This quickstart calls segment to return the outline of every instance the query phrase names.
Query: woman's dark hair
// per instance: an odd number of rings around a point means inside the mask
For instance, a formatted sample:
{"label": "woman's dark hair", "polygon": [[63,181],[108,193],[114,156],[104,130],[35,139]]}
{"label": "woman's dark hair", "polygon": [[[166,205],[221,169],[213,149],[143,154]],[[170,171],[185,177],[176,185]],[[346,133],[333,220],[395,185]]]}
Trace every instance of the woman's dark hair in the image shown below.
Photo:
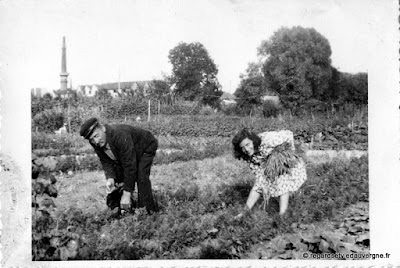
{"label": "woman's dark hair", "polygon": [[258,149],[261,143],[261,138],[257,136],[258,135],[253,132],[249,131],[248,129],[244,128],[235,135],[232,141],[233,147],[233,153],[235,158],[240,160],[241,159],[248,160],[249,156],[243,152],[240,146],[240,143],[246,138],[247,138],[253,141],[254,148],[255,152],[258,152]]}

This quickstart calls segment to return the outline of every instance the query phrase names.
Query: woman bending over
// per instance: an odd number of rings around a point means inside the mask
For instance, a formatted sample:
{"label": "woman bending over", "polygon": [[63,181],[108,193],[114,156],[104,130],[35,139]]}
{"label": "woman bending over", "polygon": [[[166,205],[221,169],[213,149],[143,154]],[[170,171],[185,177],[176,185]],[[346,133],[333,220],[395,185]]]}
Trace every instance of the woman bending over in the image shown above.
{"label": "woman bending over", "polygon": [[[293,133],[288,130],[264,132],[258,135],[245,129],[235,135],[232,141],[234,152],[234,158],[246,161],[256,177],[255,183],[250,193],[246,203],[246,209],[251,210],[259,198],[262,193],[266,202],[267,202],[270,196],[275,197],[279,197],[279,214],[282,215],[286,212],[289,200],[289,193],[297,191],[307,178],[305,164],[303,160],[295,152],[294,140]],[[244,216],[240,213],[238,217]]]}

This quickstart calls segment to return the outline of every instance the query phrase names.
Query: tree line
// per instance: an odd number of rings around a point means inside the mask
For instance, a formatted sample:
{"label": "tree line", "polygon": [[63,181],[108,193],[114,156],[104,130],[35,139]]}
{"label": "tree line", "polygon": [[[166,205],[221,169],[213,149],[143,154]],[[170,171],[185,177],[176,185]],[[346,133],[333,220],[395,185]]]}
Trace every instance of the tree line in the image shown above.
{"label": "tree line", "polygon": [[[328,39],[314,29],[297,26],[291,28],[283,27],[277,30],[269,39],[262,41],[257,49],[258,61],[249,63],[244,73],[240,75],[240,83],[234,94],[237,98],[237,108],[243,114],[248,114],[255,107],[261,106],[263,102],[262,97],[266,95],[278,95],[283,108],[296,112],[301,110],[308,106],[320,103],[339,106],[348,103],[359,105],[368,104],[368,73],[359,73],[353,74],[341,72],[332,65],[331,59],[332,51]],[[175,92],[187,100],[198,100],[202,103],[219,109],[219,99],[222,94],[221,87],[217,79],[218,69],[205,47],[198,43],[181,43],[169,52],[169,59],[173,67],[172,74],[169,78],[170,83],[175,84]]]}
{"label": "tree line", "polygon": [[330,104],[341,105],[345,103],[352,103],[358,105],[368,104],[368,77],[367,73],[350,74],[341,72],[331,64],[331,48],[328,40],[314,29],[297,26],[291,28],[283,27],[276,31],[270,39],[262,41],[257,50],[258,61],[249,63],[245,73],[241,75],[241,82],[234,94],[238,97],[238,106],[244,109],[262,104],[261,97],[267,94],[278,95],[284,108],[297,112],[309,104],[321,102]]}
{"label": "tree line", "polygon": [[[291,28],[283,27],[279,29],[267,40],[263,40],[257,49],[258,61],[249,63],[244,73],[240,75],[240,83],[234,94],[237,99],[237,109],[243,114],[251,113],[252,109],[263,105],[262,97],[266,95],[274,95],[279,96],[282,107],[297,112],[311,103],[319,102],[338,105],[349,103],[360,105],[367,104],[368,100],[368,73],[361,73],[353,74],[341,72],[331,64],[331,58],[332,52],[328,39],[314,29],[297,26]],[[223,92],[217,77],[219,69],[203,44],[198,42],[188,43],[182,42],[169,51],[168,59],[172,66],[172,74],[161,79],[152,81],[151,91],[146,98],[161,100],[170,93],[172,87],[174,96],[187,101],[193,101],[216,108],[221,108],[220,98]],[[108,103],[111,97],[106,90],[102,89],[96,92],[95,98],[102,103]],[[145,98],[139,94],[135,98]],[[46,99],[51,97],[45,95]]]}

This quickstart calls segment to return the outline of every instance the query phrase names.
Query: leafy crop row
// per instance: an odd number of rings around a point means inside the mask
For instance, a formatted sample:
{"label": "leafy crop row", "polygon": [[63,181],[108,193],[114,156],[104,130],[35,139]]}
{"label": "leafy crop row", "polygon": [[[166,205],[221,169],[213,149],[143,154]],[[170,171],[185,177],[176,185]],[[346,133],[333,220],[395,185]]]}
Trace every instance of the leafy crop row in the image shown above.
{"label": "leafy crop row", "polygon": [[[198,185],[195,179],[179,173],[174,176],[185,176],[177,179],[175,185],[169,181],[165,182],[164,187],[155,189],[155,195],[161,207],[161,212],[148,216],[143,209],[137,209],[135,213],[118,219],[105,214],[92,215],[84,213],[75,207],[60,214],[58,228],[64,230],[70,226],[75,226],[74,232],[78,235],[79,250],[75,259],[89,260],[158,259],[227,259],[242,258],[248,255],[255,244],[271,240],[280,233],[295,232],[294,226],[298,224],[309,224],[333,218],[338,211],[342,211],[350,205],[362,201],[368,201],[368,161],[367,156],[347,162],[335,161],[325,164],[308,166],[308,179],[300,190],[292,195],[286,217],[280,218],[277,214],[277,199],[272,199],[265,212],[261,207],[256,207],[253,212],[238,220],[233,219],[244,204],[253,182],[248,169],[240,169],[239,173],[219,174],[221,183],[217,185]],[[191,170],[187,173],[194,175],[202,170]],[[231,183],[226,176],[233,176]]]}
{"label": "leafy crop row", "polygon": [[44,172],[41,165],[37,163],[35,157],[33,157],[32,164],[32,256],[33,260],[67,260],[70,258],[76,258],[78,251],[78,244],[79,236],[69,226],[66,228],[59,228],[56,218],[55,209],[56,205],[52,198],[58,197],[58,191],[55,185],[57,181],[54,175]]}
{"label": "leafy crop row", "polygon": [[[76,134],[72,134],[59,136],[54,134],[36,133],[32,133],[32,147],[33,153],[39,157],[71,155],[93,154],[94,150],[87,140]],[[198,150],[203,150],[208,147],[215,145],[222,145],[220,144],[230,145],[231,140],[229,138],[219,137],[208,137],[168,136],[157,136],[158,142],[158,149],[163,150],[187,150],[191,148]]]}
{"label": "leafy crop row", "polygon": [[[181,148],[168,151],[169,150],[159,150],[156,155],[153,161],[154,165],[166,164],[180,161],[199,160],[207,158],[211,158],[229,153],[231,149],[231,146],[228,141],[225,142],[216,142],[202,145],[201,148],[186,144],[186,146],[176,146]],[[91,154],[71,155],[63,155],[55,157],[54,156],[42,157],[37,160],[43,164],[44,169],[49,172],[54,171],[60,171],[65,172],[69,171],[86,170],[92,171],[95,170],[103,170],[99,159],[96,154],[92,153]]]}
{"label": "leafy crop row", "polygon": [[[159,139],[160,148],[176,148],[169,145],[186,146],[188,137],[195,139],[206,139],[207,143],[210,139],[232,139],[235,134],[243,127],[247,127],[256,132],[271,131],[286,129],[293,130],[296,142],[307,143],[313,143],[313,148],[318,149],[349,149],[366,150],[368,147],[368,131],[367,126],[363,124],[350,127],[347,126],[347,121],[329,120],[325,118],[318,118],[314,121],[300,120],[297,117],[290,120],[281,121],[277,119],[264,119],[256,118],[250,121],[246,121],[240,117],[183,117],[178,117],[166,118],[161,121],[154,121],[141,123],[130,121],[126,123],[141,127],[149,130],[156,135]],[[32,133],[32,150],[45,149],[50,149],[48,155],[76,154],[93,152],[87,142],[76,134],[70,134],[62,136],[58,136],[53,134]],[[118,121],[113,122],[114,123],[123,123]],[[180,139],[186,139],[183,143]]]}

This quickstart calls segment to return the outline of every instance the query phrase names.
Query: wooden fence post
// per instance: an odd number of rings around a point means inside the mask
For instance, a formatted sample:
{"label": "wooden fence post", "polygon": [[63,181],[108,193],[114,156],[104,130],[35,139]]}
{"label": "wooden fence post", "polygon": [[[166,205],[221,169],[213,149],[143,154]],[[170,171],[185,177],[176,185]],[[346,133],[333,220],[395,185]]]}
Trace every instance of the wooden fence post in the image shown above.
{"label": "wooden fence post", "polygon": [[148,121],[147,119],[148,123],[150,121],[150,117],[151,107],[150,108],[151,102],[149,98],[148,103]]}

